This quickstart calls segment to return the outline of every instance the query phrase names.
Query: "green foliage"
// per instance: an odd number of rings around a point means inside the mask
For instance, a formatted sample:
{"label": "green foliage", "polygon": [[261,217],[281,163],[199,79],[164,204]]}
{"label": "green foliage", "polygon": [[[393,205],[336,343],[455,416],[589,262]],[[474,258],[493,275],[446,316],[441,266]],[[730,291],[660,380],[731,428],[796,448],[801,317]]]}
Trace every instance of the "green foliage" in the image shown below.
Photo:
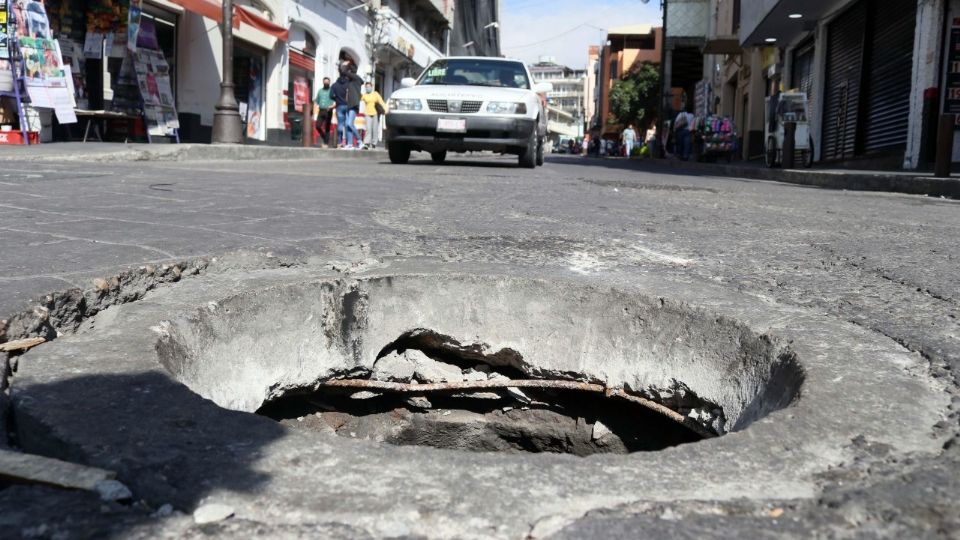
{"label": "green foliage", "polygon": [[648,63],[643,63],[640,67],[614,83],[610,93],[610,113],[614,120],[622,126],[634,123],[638,128],[644,126],[652,120],[657,111],[659,90],[659,71],[655,65]]}

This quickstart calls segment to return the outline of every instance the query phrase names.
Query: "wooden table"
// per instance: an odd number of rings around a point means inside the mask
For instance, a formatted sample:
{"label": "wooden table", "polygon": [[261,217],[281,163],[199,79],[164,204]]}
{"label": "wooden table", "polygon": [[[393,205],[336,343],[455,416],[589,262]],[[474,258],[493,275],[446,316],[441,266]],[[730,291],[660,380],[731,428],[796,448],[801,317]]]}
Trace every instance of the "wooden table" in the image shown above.
{"label": "wooden table", "polygon": [[[94,134],[98,141],[102,142],[102,137],[99,127],[99,123],[106,120],[114,120],[119,119],[134,120],[140,117],[137,115],[132,115],[120,112],[101,110],[90,110],[76,109],[75,113],[78,118],[86,118],[86,124],[84,132],[83,142],[87,142],[92,124],[94,129]],[[97,124],[93,124],[94,120],[99,122]]]}

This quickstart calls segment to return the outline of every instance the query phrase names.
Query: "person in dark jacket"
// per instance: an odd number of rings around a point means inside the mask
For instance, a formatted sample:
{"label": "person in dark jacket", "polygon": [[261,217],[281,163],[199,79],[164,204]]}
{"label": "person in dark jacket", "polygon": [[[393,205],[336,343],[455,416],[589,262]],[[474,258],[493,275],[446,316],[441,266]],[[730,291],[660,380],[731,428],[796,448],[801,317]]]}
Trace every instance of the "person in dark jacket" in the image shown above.
{"label": "person in dark jacket", "polygon": [[355,148],[354,141],[360,141],[360,135],[355,126],[356,115],[359,109],[360,98],[363,81],[356,73],[356,69],[350,62],[345,62],[340,65],[340,78],[331,86],[330,94],[336,105],[338,124],[338,141],[346,139],[346,145],[341,148],[351,150]]}
{"label": "person in dark jacket", "polygon": [[322,81],[322,88],[318,90],[315,100],[318,110],[317,117],[315,123],[321,136],[324,145],[329,146],[330,131],[335,104],[331,96],[331,83],[330,78],[324,77]]}
{"label": "person in dark jacket", "polygon": [[341,76],[330,86],[330,97],[334,104],[334,109],[337,118],[336,135],[336,147],[343,148],[344,134],[344,129],[346,121],[347,101],[347,96],[348,88],[346,82]]}
{"label": "person in dark jacket", "polygon": [[[355,125],[355,121],[360,108],[362,93],[363,81],[357,74],[357,70],[356,65],[348,62],[345,74],[348,80],[348,106],[346,127],[357,144],[357,148],[361,147],[362,140],[360,134]],[[350,144],[351,149],[354,149],[354,145]]]}

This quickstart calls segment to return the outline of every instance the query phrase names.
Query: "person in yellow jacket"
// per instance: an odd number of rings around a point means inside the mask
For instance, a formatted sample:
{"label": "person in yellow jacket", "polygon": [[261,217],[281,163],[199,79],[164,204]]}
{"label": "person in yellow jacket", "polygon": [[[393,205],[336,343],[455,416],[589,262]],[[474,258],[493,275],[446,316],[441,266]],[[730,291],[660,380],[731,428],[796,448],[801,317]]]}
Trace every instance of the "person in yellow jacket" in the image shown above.
{"label": "person in yellow jacket", "polygon": [[361,101],[364,107],[366,127],[364,137],[364,148],[376,148],[380,138],[380,118],[386,111],[386,105],[381,95],[373,89],[372,83],[367,82],[364,87],[364,92],[361,97]]}

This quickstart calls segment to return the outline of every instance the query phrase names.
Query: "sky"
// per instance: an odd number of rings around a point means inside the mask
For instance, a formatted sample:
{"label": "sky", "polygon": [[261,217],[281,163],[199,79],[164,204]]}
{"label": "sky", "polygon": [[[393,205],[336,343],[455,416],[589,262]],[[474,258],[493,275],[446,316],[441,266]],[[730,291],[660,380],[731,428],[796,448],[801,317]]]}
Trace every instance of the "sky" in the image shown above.
{"label": "sky", "polygon": [[656,26],[661,25],[660,0],[651,0],[647,3],[637,0],[500,0],[500,13],[501,49],[505,56],[518,58],[528,63],[536,63],[540,56],[554,56],[558,63],[581,69],[586,67],[588,45],[600,45],[604,40],[607,28],[638,24],[650,24]]}

